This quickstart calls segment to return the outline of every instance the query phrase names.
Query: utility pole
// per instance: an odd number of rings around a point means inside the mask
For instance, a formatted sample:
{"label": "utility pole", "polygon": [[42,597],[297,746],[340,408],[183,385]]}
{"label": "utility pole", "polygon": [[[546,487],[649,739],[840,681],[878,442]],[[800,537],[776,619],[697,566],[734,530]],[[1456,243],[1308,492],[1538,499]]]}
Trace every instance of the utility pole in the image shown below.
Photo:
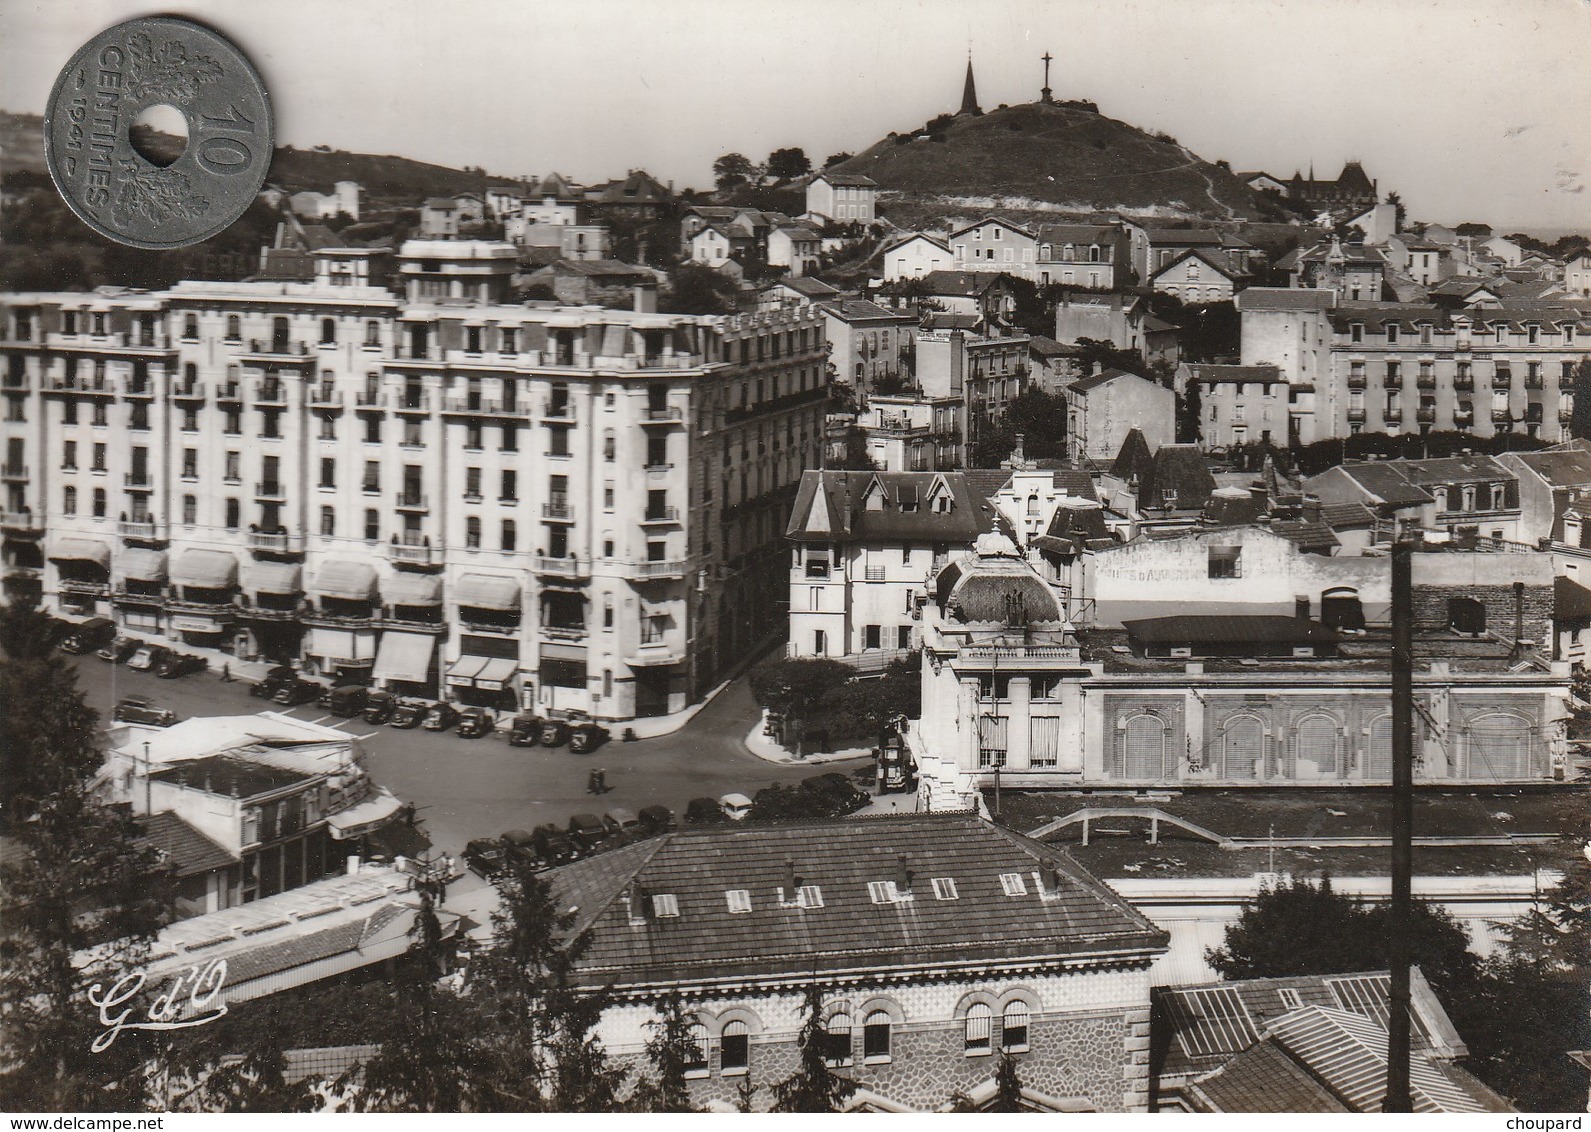
{"label": "utility pole", "polygon": [[1413,710],[1412,679],[1412,546],[1401,537],[1393,542],[1391,558],[1392,640],[1392,810],[1391,911],[1389,950],[1390,984],[1386,1093],[1382,1107],[1383,1112],[1412,1112],[1409,1072],[1410,1040],[1410,949],[1412,849]]}

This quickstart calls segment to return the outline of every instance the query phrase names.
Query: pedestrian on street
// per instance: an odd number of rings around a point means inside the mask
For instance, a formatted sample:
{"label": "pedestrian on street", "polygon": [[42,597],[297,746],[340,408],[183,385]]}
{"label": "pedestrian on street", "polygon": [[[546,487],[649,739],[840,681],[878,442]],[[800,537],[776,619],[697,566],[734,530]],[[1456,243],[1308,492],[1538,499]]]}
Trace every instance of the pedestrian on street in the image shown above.
{"label": "pedestrian on street", "polygon": [[227,683],[232,682],[229,663],[224,663],[221,672],[220,682]]}
{"label": "pedestrian on street", "polygon": [[595,771],[596,794],[600,795],[606,792],[607,788],[605,782],[605,769],[599,769]]}
{"label": "pedestrian on street", "polygon": [[599,772],[593,769],[588,775],[588,780],[587,793],[594,795],[599,793]]}

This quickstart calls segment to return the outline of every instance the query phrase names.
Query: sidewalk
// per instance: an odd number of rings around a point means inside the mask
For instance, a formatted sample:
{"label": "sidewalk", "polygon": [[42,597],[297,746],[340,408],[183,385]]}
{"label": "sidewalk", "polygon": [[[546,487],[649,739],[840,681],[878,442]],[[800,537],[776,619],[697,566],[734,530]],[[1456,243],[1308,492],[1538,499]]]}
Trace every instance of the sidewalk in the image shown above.
{"label": "sidewalk", "polygon": [[811,754],[804,757],[798,757],[765,734],[763,730],[767,715],[765,708],[761,718],[744,740],[744,744],[749,752],[766,761],[784,765],[814,765],[871,756],[872,747],[853,748],[837,751]]}

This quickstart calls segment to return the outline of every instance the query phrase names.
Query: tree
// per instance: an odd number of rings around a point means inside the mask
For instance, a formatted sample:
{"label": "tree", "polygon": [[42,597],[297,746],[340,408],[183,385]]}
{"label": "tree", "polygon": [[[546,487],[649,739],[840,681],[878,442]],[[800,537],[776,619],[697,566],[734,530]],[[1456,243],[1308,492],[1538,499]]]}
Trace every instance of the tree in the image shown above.
{"label": "tree", "polygon": [[1117,348],[1112,342],[1083,337],[1077,340],[1077,345],[1080,349],[1079,360],[1084,367],[1085,375],[1112,369],[1119,369],[1133,373],[1141,373],[1146,368],[1142,358],[1136,351]]}
{"label": "tree", "polygon": [[1407,214],[1400,194],[1394,191],[1388,193],[1384,203],[1393,205],[1395,209],[1395,231],[1403,231],[1406,220]]}
{"label": "tree", "polygon": [[[877,467],[869,452],[866,434],[863,429],[853,424],[846,429],[844,455],[840,460],[829,465],[834,470],[861,471],[875,471]],[[839,388],[849,388],[843,385]]]}
{"label": "tree", "polygon": [[831,168],[851,159],[854,155],[848,152],[843,152],[832,154],[824,161],[824,170]]}
{"label": "tree", "polygon": [[828,1064],[825,1050],[827,1035],[822,1016],[822,992],[814,984],[805,991],[805,1018],[797,1042],[799,1058],[798,1066],[790,1076],[772,1086],[774,1097],[773,1111],[789,1113],[821,1113],[841,1111],[843,1104],[857,1091],[856,1083],[833,1072]]}
{"label": "tree", "polygon": [[101,763],[96,734],[97,719],[76,687],[76,673],[55,650],[64,627],[38,608],[36,596],[20,596],[0,612],[0,702],[8,706],[0,714],[0,811],[13,824],[28,817],[41,798],[86,779]]}
{"label": "tree", "polygon": [[811,163],[801,148],[793,147],[774,150],[769,156],[766,166],[766,171],[768,175],[782,181],[787,181],[811,173]]}
{"label": "tree", "polygon": [[790,717],[803,717],[824,695],[846,683],[854,674],[852,669],[841,661],[825,658],[776,658],[751,669],[748,683],[753,698],[761,706],[773,712]]}
{"label": "tree", "polygon": [[1018,434],[1023,437],[1024,455],[1036,459],[1064,458],[1066,454],[1067,408],[1064,397],[1046,392],[1037,386],[1030,386],[1010,402],[1002,419],[997,424],[986,424],[979,431],[972,445],[969,462],[975,467],[996,467],[1014,451]]}
{"label": "tree", "polygon": [[692,1031],[694,1019],[684,1011],[682,1000],[674,994],[663,1003],[658,1018],[646,1024],[651,1036],[646,1045],[646,1054],[655,1076],[640,1083],[631,1099],[632,1105],[642,1111],[679,1113],[700,1111],[690,1104],[687,1071],[701,1060],[701,1052]]}
{"label": "tree", "polygon": [[721,190],[757,180],[760,172],[751,160],[740,153],[730,153],[719,157],[714,163],[713,170],[717,187]]}
{"label": "tree", "polygon": [[1014,1059],[1007,1053],[1002,1053],[997,1068],[995,1078],[996,1094],[987,1111],[1012,1113],[1023,1111],[1022,1086]]}
{"label": "tree", "polygon": [[712,268],[698,264],[681,263],[669,275],[669,283],[659,304],[660,309],[669,313],[698,314],[727,314],[736,311],[739,290],[734,280]]}

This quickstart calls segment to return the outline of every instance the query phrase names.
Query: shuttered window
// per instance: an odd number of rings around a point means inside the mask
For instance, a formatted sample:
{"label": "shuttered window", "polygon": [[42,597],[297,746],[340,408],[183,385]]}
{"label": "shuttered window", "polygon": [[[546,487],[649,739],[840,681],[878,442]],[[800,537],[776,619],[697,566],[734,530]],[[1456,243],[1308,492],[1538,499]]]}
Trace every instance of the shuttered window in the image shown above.
{"label": "shuttered window", "polygon": [[1248,779],[1257,777],[1261,772],[1259,764],[1264,752],[1264,730],[1260,720],[1251,716],[1241,716],[1226,723],[1223,741],[1223,777],[1237,779]]}
{"label": "shuttered window", "polygon": [[1284,769],[1286,777],[1294,777],[1297,773],[1297,763],[1311,763],[1313,767],[1305,767],[1306,773],[1332,776],[1337,774],[1337,751],[1338,729],[1334,721],[1327,716],[1309,716],[1299,722],[1295,739],[1292,765]]}
{"label": "shuttered window", "polygon": [[1030,765],[1035,768],[1053,768],[1059,765],[1059,751],[1060,719],[1056,717],[1033,717],[1031,721]]}
{"label": "shuttered window", "polygon": [[1133,717],[1127,721],[1124,734],[1125,764],[1125,776],[1129,778],[1158,779],[1166,772],[1167,727],[1159,717],[1144,714]]}
{"label": "shuttered window", "polygon": [[1026,1050],[1028,1046],[1029,1009],[1025,1002],[1015,1001],[1006,1005],[1003,1016],[1002,1029],[1002,1048],[1007,1051],[1018,1052]]}
{"label": "shuttered window", "polygon": [[971,1054],[990,1053],[992,1044],[992,1010],[989,1005],[982,1003],[975,1003],[968,1010],[965,1021],[965,1052]]}
{"label": "shuttered window", "polygon": [[1007,717],[981,716],[979,720],[979,767],[985,769],[1004,765],[1007,751]]}
{"label": "shuttered window", "polygon": [[1389,781],[1392,776],[1393,754],[1392,745],[1392,721],[1389,715],[1374,721],[1369,731],[1365,778],[1373,780]]}
{"label": "shuttered window", "polygon": [[1469,730],[1469,775],[1475,779],[1510,780],[1528,777],[1532,774],[1530,732],[1527,721],[1511,715],[1492,714],[1476,718]]}

